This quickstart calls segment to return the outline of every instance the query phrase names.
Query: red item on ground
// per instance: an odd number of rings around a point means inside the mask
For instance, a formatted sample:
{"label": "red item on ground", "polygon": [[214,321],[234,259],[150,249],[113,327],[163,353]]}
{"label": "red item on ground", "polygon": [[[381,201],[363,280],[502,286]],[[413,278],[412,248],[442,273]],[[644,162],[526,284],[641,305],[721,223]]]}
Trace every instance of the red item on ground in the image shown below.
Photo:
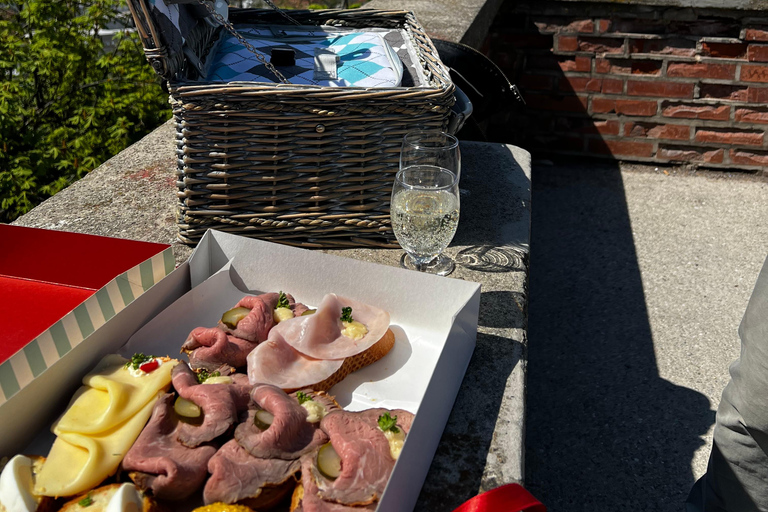
{"label": "red item on ground", "polygon": [[117,276],[168,248],[169,245],[0,224],[0,332],[4,333],[0,347],[0,363],[4,362],[25,345],[63,317]]}
{"label": "red item on ground", "polygon": [[546,507],[521,486],[517,484],[507,484],[479,495],[469,500],[452,512],[546,512]]}

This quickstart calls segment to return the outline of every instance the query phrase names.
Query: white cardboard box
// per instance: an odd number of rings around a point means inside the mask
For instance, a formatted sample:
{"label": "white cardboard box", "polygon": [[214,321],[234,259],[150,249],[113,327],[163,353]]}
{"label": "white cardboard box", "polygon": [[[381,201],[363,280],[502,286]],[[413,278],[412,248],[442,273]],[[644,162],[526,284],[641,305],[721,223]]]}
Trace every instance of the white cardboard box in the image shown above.
{"label": "white cardboard box", "polygon": [[[92,335],[87,351],[75,349],[65,356],[72,371],[59,378],[55,389],[50,378],[42,378],[27,387],[48,395],[43,406],[51,414],[0,405],[0,417],[12,413],[27,431],[44,430],[67,403],[83,374],[103,355],[116,351],[127,356],[136,352],[175,356],[191,330],[197,326],[214,326],[223,312],[231,307],[245,294],[280,290],[290,293],[301,303],[317,305],[326,293],[334,293],[374,305],[388,311],[396,338],[395,348],[378,362],[349,376],[329,391],[346,409],[359,410],[375,407],[402,408],[417,413],[403,450],[378,508],[379,512],[404,512],[414,507],[475,346],[480,292],[480,284],[403,270],[208,230],[189,260]],[[45,454],[51,436],[41,435],[28,451]]]}

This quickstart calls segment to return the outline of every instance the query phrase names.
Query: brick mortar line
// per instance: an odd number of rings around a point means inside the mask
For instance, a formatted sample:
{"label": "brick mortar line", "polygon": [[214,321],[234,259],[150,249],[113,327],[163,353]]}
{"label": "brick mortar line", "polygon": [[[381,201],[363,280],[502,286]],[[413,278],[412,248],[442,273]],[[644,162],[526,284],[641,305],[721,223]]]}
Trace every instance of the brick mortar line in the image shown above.
{"label": "brick mortar line", "polygon": [[[766,170],[764,166],[749,164],[740,164],[731,162],[729,152],[724,152],[724,161],[727,157],[728,162],[718,163],[694,162],[682,160],[668,159],[661,158],[657,156],[649,157],[627,156],[622,156],[622,161],[633,162],[647,162],[664,165],[674,165],[681,164],[694,166],[697,168],[709,168],[729,170],[754,171],[758,173],[762,173]],[[549,153],[570,156],[579,156],[583,157],[585,153],[591,156],[608,159],[615,159],[615,155],[587,151],[581,152],[553,149],[546,152]]]}
{"label": "brick mortar line", "polygon": [[[589,18],[594,19],[604,19],[614,17],[624,20],[632,21],[639,19],[645,21],[659,21],[652,17],[660,10],[670,11],[688,14],[692,10],[688,7],[674,6],[645,6],[657,8],[638,18],[636,10],[631,9],[638,6],[631,4],[607,4],[584,1],[578,4],[589,4],[594,14]],[[688,20],[689,23],[694,23],[704,18],[715,16],[743,20],[754,25],[766,25],[763,11],[759,9],[746,9],[707,7],[696,9],[697,19],[692,21]],[[564,11],[562,6],[557,10],[553,9],[551,4],[543,4],[539,2],[517,2],[514,7],[507,12],[529,16],[562,17],[572,11]],[[674,19],[671,21],[687,21]],[[621,11],[622,7],[627,13]]]}
{"label": "brick mortar line", "polygon": [[[564,77],[591,78],[603,80],[615,80],[645,82],[653,83],[664,82],[672,83],[713,85],[739,87],[752,87],[761,90],[765,89],[768,90],[768,79],[764,82],[751,82],[739,80],[718,79],[694,77],[671,77],[659,75],[639,74],[601,73],[597,72],[577,71],[569,71],[561,72],[550,70],[531,70],[537,72],[523,73],[523,76],[530,76],[543,75],[558,78]],[[730,100],[726,98],[699,98],[703,100],[726,101],[749,103],[760,105],[764,105],[763,103],[751,102],[744,102],[741,100]]]}
{"label": "brick mortar line", "polygon": [[694,77],[682,77],[666,76],[666,69],[663,65],[658,74],[630,73],[618,73],[591,71],[560,71],[548,69],[529,68],[523,72],[523,76],[530,76],[543,75],[555,77],[589,77],[597,79],[605,79],[643,81],[652,83],[657,82],[688,83],[694,84],[701,83],[707,85],[719,85],[739,87],[753,87],[759,89],[768,89],[768,78],[765,82],[740,80],[736,79],[731,80],[718,78]]}
{"label": "brick mortar line", "polygon": [[[620,132],[625,127],[627,123],[638,124],[650,124],[660,126],[685,126],[694,130],[694,134],[697,129],[736,130],[736,133],[743,131],[744,133],[763,132],[768,131],[768,124],[745,124],[738,123],[736,127],[728,121],[695,120],[675,118],[660,118],[657,116],[646,118],[640,118],[633,116],[623,116],[615,114],[596,114],[591,119],[595,121],[616,121],[621,123]],[[555,133],[565,133],[556,130]]]}
{"label": "brick mortar line", "polygon": [[[628,101],[636,100],[641,101],[657,100],[684,103],[696,103],[697,106],[721,106],[755,108],[767,108],[768,106],[764,103],[733,100],[723,98],[667,97],[630,95],[626,93],[620,94],[614,94],[599,92],[571,91],[558,90],[560,96],[587,96],[591,98],[608,99],[625,99]],[[525,91],[524,89],[523,94],[543,95],[547,92],[552,93],[556,91],[538,90]]]}
{"label": "brick mortar line", "polygon": [[[586,152],[587,155],[596,157],[616,160],[615,156],[611,154],[599,153],[587,151],[583,152],[578,152],[563,150],[552,149],[547,153],[560,154],[570,156],[584,156]],[[654,156],[650,157],[626,156],[622,156],[621,161],[636,162],[648,162],[658,164],[667,164],[672,165],[672,160],[664,160]],[[692,162],[678,161],[673,162],[691,163]]]}
{"label": "brick mortar line", "polygon": [[575,56],[592,57],[601,59],[612,60],[661,61],[688,64],[728,64],[737,65],[741,64],[754,65],[761,65],[768,66],[768,62],[756,61],[750,61],[744,58],[702,56],[688,56],[658,53],[636,53],[630,52],[626,54],[618,52],[597,52],[558,50],[553,50],[547,55],[566,56]]}
{"label": "brick mortar line", "polygon": [[[760,82],[746,82],[734,80],[719,79],[705,78],[700,78],[699,81],[705,84],[710,85],[742,85],[746,86],[759,85],[762,83]],[[768,80],[764,85],[768,86]]]}
{"label": "brick mortar line", "polygon": [[662,143],[668,145],[717,149],[734,149],[755,150],[759,151],[766,150],[765,137],[761,145],[751,145],[743,143],[708,142],[700,141],[693,139],[671,139],[655,137],[644,137],[602,134],[584,134],[586,138],[594,140],[621,141],[646,142],[652,143],[662,141]]}
{"label": "brick mortar line", "polygon": [[748,44],[757,43],[755,44],[765,43],[765,41],[748,41],[742,38],[735,38],[700,35],[680,34],[671,33],[665,34],[658,34],[639,32],[583,32],[567,30],[532,30],[516,31],[511,33],[526,35],[559,36],[615,39],[619,39],[623,38],[630,39],[654,41],[663,40],[674,40],[700,42],[716,44],[739,44],[744,43]]}
{"label": "brick mortar line", "polygon": [[[694,120],[686,119],[660,118],[656,116],[647,118],[640,118],[633,116],[625,116],[614,114],[594,114],[596,115],[588,119],[600,122],[615,121],[621,124],[619,129],[620,135],[610,135],[613,136],[625,136],[620,134],[629,122],[635,125],[647,125],[666,126],[685,127],[693,129],[693,136],[698,129],[713,130],[719,130],[726,131],[731,130],[732,133],[750,133],[761,132],[765,133],[768,129],[768,124],[740,124],[734,126],[727,121]],[[554,133],[571,133],[566,130],[553,130]],[[571,118],[581,119],[585,119],[574,116]]]}
{"label": "brick mortar line", "polygon": [[750,123],[730,121],[673,117],[668,117],[660,114],[646,117],[612,113],[595,113],[586,117],[582,115],[568,115],[565,113],[557,113],[563,117],[570,117],[582,119],[591,119],[597,121],[613,121],[638,123],[653,124],[686,126],[697,128],[722,129],[751,130],[768,132],[768,123]]}

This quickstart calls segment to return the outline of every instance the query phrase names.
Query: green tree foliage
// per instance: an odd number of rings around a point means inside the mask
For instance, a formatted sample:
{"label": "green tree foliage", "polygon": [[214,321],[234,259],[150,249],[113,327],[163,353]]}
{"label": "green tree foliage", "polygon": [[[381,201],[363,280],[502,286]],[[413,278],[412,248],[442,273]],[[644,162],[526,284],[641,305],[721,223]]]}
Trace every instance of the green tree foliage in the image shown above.
{"label": "green tree foliage", "polygon": [[170,117],[167,95],[161,88],[159,80],[146,62],[138,35],[125,31],[120,32],[106,48],[98,31],[120,20],[127,20],[125,12],[119,11],[120,0],[29,0],[21,2],[0,4],[0,221],[9,222],[81,177]]}

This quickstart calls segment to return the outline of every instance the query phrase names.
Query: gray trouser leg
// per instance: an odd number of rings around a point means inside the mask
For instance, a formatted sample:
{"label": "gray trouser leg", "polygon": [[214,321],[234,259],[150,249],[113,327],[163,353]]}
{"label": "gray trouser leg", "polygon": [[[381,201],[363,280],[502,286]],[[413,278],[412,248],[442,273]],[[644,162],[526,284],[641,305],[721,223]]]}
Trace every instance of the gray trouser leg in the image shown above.
{"label": "gray trouser leg", "polygon": [[768,512],[768,258],[759,276],[740,326],[741,349],[740,358],[730,366],[731,381],[725,388],[717,413],[712,448],[706,475],[694,485],[686,505],[687,512],[746,512],[759,511]]}

